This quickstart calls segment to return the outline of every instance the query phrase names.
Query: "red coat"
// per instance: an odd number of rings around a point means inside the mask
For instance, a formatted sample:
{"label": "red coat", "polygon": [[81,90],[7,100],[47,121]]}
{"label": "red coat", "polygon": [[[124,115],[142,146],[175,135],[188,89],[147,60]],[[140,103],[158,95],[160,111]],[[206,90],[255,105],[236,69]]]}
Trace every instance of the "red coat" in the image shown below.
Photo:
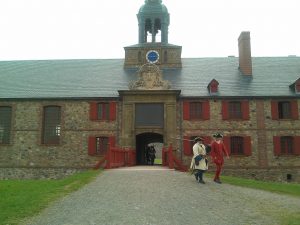
{"label": "red coat", "polygon": [[211,157],[214,163],[219,164],[223,164],[224,162],[224,157],[223,159],[224,153],[227,157],[228,155],[228,153],[223,142],[217,143],[215,140],[211,145]]}

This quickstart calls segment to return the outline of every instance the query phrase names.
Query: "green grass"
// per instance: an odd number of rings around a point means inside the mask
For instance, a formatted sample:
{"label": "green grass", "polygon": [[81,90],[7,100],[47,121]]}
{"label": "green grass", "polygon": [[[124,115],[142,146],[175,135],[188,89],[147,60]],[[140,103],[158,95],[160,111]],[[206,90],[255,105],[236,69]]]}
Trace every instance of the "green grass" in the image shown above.
{"label": "green grass", "polygon": [[222,181],[225,183],[239,186],[257,189],[273,192],[281,194],[285,194],[300,197],[300,184],[292,183],[284,183],[270,182],[247,179],[235,177],[226,176],[222,176]]}
{"label": "green grass", "polygon": [[0,225],[12,225],[17,224],[23,219],[35,215],[47,206],[53,201],[60,197],[79,189],[79,188],[93,180],[99,172],[99,170],[91,170],[73,175],[63,179],[57,180],[4,180],[0,181]]}
{"label": "green grass", "polygon": [[[275,193],[289,195],[295,197],[300,198],[300,184],[292,183],[286,183],[270,182],[241,178],[237,177],[225,176],[222,175],[221,180],[222,178],[223,183],[244,187],[262,190]],[[296,209],[298,212],[292,212],[279,210],[278,212],[274,212],[267,208],[263,208],[264,213],[268,215],[278,219],[281,225],[299,225],[300,217],[300,209]],[[208,173],[207,176],[211,178],[213,175]]]}
{"label": "green grass", "polygon": [[154,164],[162,164],[162,159],[160,158],[155,158]]}

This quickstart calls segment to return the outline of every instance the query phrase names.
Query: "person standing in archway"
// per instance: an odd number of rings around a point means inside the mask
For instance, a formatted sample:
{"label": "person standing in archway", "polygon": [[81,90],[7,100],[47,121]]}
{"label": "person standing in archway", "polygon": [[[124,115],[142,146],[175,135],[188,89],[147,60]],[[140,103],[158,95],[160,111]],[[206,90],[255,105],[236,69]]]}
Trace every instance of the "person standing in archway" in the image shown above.
{"label": "person standing in archway", "polygon": [[200,137],[196,137],[194,140],[193,151],[193,157],[191,162],[190,169],[194,171],[193,172],[197,181],[200,183],[205,184],[204,180],[203,179],[203,173],[208,169],[208,165],[206,162],[206,148],[204,144],[203,143],[204,139]]}
{"label": "person standing in archway", "polygon": [[212,160],[215,164],[216,166],[216,170],[214,180],[214,182],[221,184],[220,176],[224,162],[224,155],[226,155],[229,160],[229,155],[222,140],[224,136],[219,133],[216,134],[212,135],[215,139],[211,145],[211,153],[210,153]]}
{"label": "person standing in archway", "polygon": [[151,165],[154,165],[154,163],[156,156],[156,151],[153,145],[151,146],[150,147],[149,153],[150,161]]}

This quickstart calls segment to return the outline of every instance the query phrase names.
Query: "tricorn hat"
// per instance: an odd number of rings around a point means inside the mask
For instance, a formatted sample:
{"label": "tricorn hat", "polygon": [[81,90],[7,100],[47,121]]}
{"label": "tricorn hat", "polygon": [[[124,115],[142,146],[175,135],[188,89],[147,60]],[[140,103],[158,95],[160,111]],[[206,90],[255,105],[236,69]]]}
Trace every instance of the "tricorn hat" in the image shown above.
{"label": "tricorn hat", "polygon": [[219,133],[216,133],[212,136],[215,138],[223,138],[223,135]]}
{"label": "tricorn hat", "polygon": [[196,137],[194,140],[194,142],[203,141],[205,140],[201,137]]}

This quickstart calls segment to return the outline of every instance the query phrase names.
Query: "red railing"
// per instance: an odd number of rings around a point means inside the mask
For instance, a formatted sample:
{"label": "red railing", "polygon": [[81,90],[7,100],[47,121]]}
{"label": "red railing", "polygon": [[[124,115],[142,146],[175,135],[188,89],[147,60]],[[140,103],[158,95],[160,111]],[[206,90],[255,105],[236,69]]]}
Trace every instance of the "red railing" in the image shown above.
{"label": "red railing", "polygon": [[172,145],[171,145],[167,148],[163,148],[162,151],[162,164],[163,166],[167,166],[171,169],[175,169],[174,168],[181,171],[187,171],[188,169],[188,167],[182,163],[182,161],[177,158],[175,154],[174,156]]}
{"label": "red railing", "polygon": [[[120,167],[125,166],[132,166],[136,165],[136,153],[134,149],[125,148],[117,147],[109,147],[109,148],[106,154],[94,167],[94,169],[98,169],[101,167],[108,169]],[[104,165],[105,162],[105,167]]]}

